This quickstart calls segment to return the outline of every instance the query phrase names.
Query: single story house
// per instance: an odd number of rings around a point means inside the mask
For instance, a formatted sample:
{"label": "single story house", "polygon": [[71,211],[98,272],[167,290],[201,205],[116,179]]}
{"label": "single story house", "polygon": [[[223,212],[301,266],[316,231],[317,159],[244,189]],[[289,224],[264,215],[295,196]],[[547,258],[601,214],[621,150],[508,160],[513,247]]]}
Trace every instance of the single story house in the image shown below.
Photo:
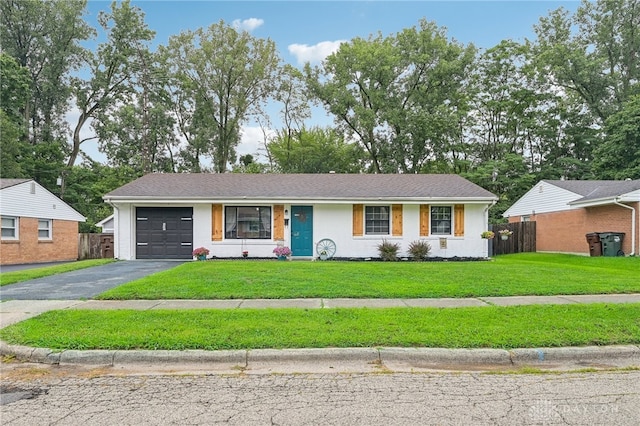
{"label": "single story house", "polygon": [[503,216],[508,218],[509,222],[528,221],[536,221],[536,242],[538,251],[560,252],[582,254],[589,254],[590,250],[586,238],[587,233],[618,232],[625,234],[622,243],[622,251],[626,254],[637,255],[639,247],[640,189],[640,180],[610,181],[580,181],[542,180],[505,211]]}
{"label": "single story house", "polygon": [[290,246],[293,257],[310,259],[319,256],[316,247],[319,240],[330,239],[335,243],[335,257],[350,258],[378,257],[377,246],[384,240],[400,244],[403,256],[412,241],[425,240],[432,246],[432,256],[451,257],[487,257],[488,243],[479,236],[487,227],[489,207],[498,199],[495,195],[457,175],[400,174],[392,175],[348,174],[231,174],[148,174],[107,194],[103,198],[114,207],[115,257],[119,259],[192,259],[192,249],[203,246],[211,250],[210,257],[240,257],[246,250],[249,257],[271,257],[277,245]]}
{"label": "single story house", "polygon": [[38,183],[31,179],[0,179],[0,213],[1,217],[0,264],[5,265],[26,263],[76,260],[78,256],[78,222],[85,222],[86,218]]}

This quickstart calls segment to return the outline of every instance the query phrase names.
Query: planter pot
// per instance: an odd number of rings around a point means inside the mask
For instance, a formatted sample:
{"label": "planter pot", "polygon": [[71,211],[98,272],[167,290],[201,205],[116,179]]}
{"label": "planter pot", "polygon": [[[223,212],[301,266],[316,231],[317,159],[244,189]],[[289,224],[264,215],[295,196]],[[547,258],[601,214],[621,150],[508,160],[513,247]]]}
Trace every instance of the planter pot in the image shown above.
{"label": "planter pot", "polygon": [[320,254],[319,258],[321,259],[319,260],[323,260],[323,261],[328,259],[328,258],[327,254]]}
{"label": "planter pot", "polygon": [[502,235],[501,238],[503,240],[508,240],[509,236],[505,235]]}
{"label": "planter pot", "polygon": [[278,260],[283,261],[287,260],[287,257],[285,256],[278,256]]}
{"label": "planter pot", "polygon": [[243,258],[247,258],[248,257],[248,253],[244,253],[242,254]]}
{"label": "planter pot", "polygon": [[198,255],[197,258],[199,261],[203,261],[206,260],[206,255]]}

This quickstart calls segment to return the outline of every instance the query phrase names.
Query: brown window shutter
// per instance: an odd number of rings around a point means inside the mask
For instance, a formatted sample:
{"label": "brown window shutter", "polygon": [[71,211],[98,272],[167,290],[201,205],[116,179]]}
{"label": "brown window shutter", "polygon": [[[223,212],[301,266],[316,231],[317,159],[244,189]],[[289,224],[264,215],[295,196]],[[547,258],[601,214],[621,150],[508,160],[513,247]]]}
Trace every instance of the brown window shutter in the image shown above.
{"label": "brown window shutter", "polygon": [[274,219],[273,238],[275,240],[284,240],[284,205],[273,205],[273,221]]}
{"label": "brown window shutter", "polygon": [[223,237],[223,223],[222,204],[212,204],[212,241],[222,241]]}
{"label": "brown window shutter", "polygon": [[429,236],[430,209],[429,205],[420,205],[420,236],[423,237]]}
{"label": "brown window shutter", "polygon": [[456,204],[454,207],[454,236],[464,236],[464,204]]}
{"label": "brown window shutter", "polygon": [[402,236],[403,232],[403,204],[392,204],[392,236]]}
{"label": "brown window shutter", "polygon": [[353,204],[353,236],[363,236],[363,204]]}

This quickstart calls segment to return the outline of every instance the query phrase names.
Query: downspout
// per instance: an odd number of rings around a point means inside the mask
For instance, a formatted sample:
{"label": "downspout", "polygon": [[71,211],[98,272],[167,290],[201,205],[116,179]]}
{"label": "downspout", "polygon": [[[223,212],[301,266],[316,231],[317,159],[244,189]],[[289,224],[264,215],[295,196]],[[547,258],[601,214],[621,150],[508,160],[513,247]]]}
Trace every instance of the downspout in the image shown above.
{"label": "downspout", "polygon": [[[488,210],[496,204],[498,200],[493,200],[491,204],[488,204],[484,210],[484,214],[485,220],[488,226]],[[487,240],[487,259],[489,256],[489,252],[488,247],[490,243],[489,244],[489,240]]]}
{"label": "downspout", "polygon": [[631,232],[632,236],[631,243],[631,251],[630,256],[634,256],[636,253],[636,209],[633,207],[621,203],[618,201],[618,197],[614,199],[614,204],[632,210],[632,221]]}
{"label": "downspout", "polygon": [[116,241],[116,236],[119,236],[119,219],[118,222],[118,228],[117,230],[115,226],[116,222],[116,217],[119,217],[119,208],[109,200],[106,200],[106,203],[111,206],[114,210],[114,259],[119,259],[119,244],[117,240]]}

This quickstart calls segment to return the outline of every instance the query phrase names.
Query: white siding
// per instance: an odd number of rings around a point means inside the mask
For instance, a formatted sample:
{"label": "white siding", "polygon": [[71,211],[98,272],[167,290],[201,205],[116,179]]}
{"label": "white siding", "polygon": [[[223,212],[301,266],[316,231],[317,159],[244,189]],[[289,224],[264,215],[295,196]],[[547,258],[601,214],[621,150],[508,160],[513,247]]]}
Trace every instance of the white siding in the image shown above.
{"label": "white siding", "polygon": [[[431,257],[487,257],[487,241],[480,237],[481,232],[487,229],[487,205],[465,204],[465,233],[463,237],[446,236],[446,249],[440,249],[440,236],[432,236],[421,238],[419,234],[419,204],[406,204],[403,208],[403,237],[383,236],[367,236],[353,237],[352,232],[352,204],[300,204],[313,206],[313,238],[314,244],[325,237],[333,240],[337,247],[336,257],[355,257],[359,258],[378,257],[377,245],[384,239],[399,243],[401,247],[400,256],[406,256],[409,242],[422,239],[428,241],[432,248]],[[211,241],[211,204],[162,204],[154,207],[169,206],[173,207],[186,206],[193,207],[193,247],[207,247],[211,252],[210,256],[225,257],[240,257],[243,250],[248,250],[250,257],[274,257],[272,251],[278,242],[272,240],[235,240]],[[130,204],[118,204],[115,213],[115,254],[117,258],[128,260],[135,259],[135,208]],[[291,246],[290,225],[285,228],[285,245]],[[285,203],[285,208],[291,212],[291,205]]]}
{"label": "white siding", "polygon": [[8,187],[0,190],[0,214],[8,216],[37,218],[76,221],[81,222],[85,221],[85,216],[83,216],[35,181],[30,181]]}
{"label": "white siding", "polygon": [[541,181],[518,200],[508,209],[503,214],[504,217],[518,216],[570,210],[580,207],[569,206],[569,202],[582,198],[582,196],[543,181]]}

